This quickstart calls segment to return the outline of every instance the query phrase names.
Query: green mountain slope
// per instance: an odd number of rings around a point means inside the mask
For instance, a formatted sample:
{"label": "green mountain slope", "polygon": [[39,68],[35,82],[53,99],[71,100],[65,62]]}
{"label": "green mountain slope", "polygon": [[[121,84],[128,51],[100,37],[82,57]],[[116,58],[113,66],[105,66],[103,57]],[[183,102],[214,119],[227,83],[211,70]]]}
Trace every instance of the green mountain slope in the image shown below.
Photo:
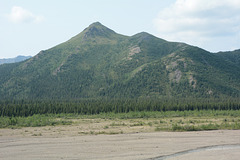
{"label": "green mountain slope", "polygon": [[159,97],[167,98],[174,97],[240,97],[240,69],[237,63],[233,62],[222,56],[186,44],[166,41],[144,32],[131,36],[124,36],[119,34],[97,22],[92,24],[79,34],[67,41],[48,50],[41,52],[29,60],[15,64],[6,64],[0,66],[0,99],[69,99],[106,97],[117,98]]}
{"label": "green mountain slope", "polygon": [[226,60],[235,64],[238,65],[240,64],[240,48],[239,50],[224,52],[218,52],[217,55],[225,59]]}

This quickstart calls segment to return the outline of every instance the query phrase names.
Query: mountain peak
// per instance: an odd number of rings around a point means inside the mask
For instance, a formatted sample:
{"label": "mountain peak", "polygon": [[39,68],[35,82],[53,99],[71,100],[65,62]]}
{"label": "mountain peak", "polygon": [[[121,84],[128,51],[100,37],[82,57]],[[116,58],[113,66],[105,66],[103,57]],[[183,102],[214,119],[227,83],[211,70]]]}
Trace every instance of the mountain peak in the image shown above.
{"label": "mountain peak", "polygon": [[115,37],[116,34],[117,33],[103,25],[99,22],[95,22],[93,23],[86,28],[80,33],[74,37],[70,39],[70,41],[74,41],[78,43],[82,41],[95,40],[97,39],[95,38],[100,38],[100,39],[104,38],[113,39],[111,38]]}
{"label": "mountain peak", "polygon": [[107,37],[107,38],[111,37],[112,34],[117,34],[114,31],[106,27],[99,22],[94,22],[96,23],[93,23],[83,31],[84,36],[83,39],[86,39],[98,37],[98,36],[103,37]]}
{"label": "mountain peak", "polygon": [[99,22],[95,22],[90,25],[88,26],[91,27],[98,27],[96,26],[106,27]]}
{"label": "mountain peak", "polygon": [[166,40],[158,38],[154,36],[153,35],[146,32],[141,32],[139,33],[138,33],[132,36],[134,38],[138,39],[140,41],[149,41],[151,39],[157,39],[163,41],[161,42],[166,42]]}

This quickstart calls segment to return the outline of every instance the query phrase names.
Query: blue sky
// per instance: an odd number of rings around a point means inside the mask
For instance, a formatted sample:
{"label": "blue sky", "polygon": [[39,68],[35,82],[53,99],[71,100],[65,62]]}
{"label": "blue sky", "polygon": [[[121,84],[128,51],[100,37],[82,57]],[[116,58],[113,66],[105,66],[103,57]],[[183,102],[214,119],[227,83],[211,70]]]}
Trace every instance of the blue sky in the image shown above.
{"label": "blue sky", "polygon": [[30,55],[34,56],[42,50],[48,49],[71,38],[82,31],[92,23],[98,21],[104,25],[112,29],[118,33],[130,36],[143,31],[147,32],[161,38],[171,41],[183,42],[200,47],[213,52],[231,50],[240,48],[240,0],[169,0],[165,1],[161,0],[47,0],[36,1],[30,0],[0,0],[0,58],[6,58],[15,57],[18,55]]}

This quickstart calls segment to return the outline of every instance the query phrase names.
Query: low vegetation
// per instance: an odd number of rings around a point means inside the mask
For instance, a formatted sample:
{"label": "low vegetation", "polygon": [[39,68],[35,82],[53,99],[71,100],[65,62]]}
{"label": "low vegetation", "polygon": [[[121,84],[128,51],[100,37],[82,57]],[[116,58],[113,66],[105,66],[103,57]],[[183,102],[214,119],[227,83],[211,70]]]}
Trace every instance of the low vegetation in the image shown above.
{"label": "low vegetation", "polygon": [[0,128],[14,128],[29,127],[52,126],[67,125],[79,128],[78,134],[116,134],[136,132],[143,132],[166,131],[199,131],[208,130],[231,129],[240,129],[240,110],[196,110],[192,111],[171,111],[159,112],[155,111],[151,112],[149,111],[121,113],[103,113],[92,115],[68,114],[64,113],[60,114],[52,114],[36,115],[25,117],[0,117]]}
{"label": "low vegetation", "polygon": [[32,115],[34,116],[24,117],[1,117],[0,120],[0,128],[4,128],[9,127],[13,128],[24,127],[37,127],[46,126],[63,125],[69,125],[73,122],[72,121],[66,120],[63,118],[59,119],[55,117],[48,115]]}

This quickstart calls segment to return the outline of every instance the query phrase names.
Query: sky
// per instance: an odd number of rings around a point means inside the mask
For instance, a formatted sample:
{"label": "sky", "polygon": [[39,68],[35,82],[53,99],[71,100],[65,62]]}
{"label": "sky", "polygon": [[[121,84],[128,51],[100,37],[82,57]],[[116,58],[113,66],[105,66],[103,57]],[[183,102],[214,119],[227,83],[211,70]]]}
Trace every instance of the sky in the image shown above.
{"label": "sky", "polygon": [[147,0],[43,0],[39,1],[27,0],[0,0],[0,58],[11,58],[19,55],[32,56],[36,55],[42,50],[46,50],[68,40],[82,31],[92,23],[99,22],[118,33],[129,36],[142,32],[147,32],[165,40],[178,42],[182,42],[199,47],[212,52],[225,51],[240,49],[240,0]]}

